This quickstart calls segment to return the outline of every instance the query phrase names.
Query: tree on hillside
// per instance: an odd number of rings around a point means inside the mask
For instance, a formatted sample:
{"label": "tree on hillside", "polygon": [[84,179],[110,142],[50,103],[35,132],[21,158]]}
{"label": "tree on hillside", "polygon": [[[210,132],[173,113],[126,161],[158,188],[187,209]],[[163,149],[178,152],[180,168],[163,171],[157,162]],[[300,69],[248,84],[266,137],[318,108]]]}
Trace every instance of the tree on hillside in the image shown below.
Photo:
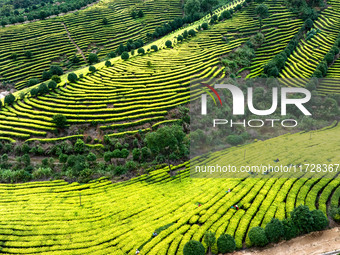
{"label": "tree on hillside", "polygon": [[129,53],[125,51],[121,54],[121,59],[125,60],[129,59]]}
{"label": "tree on hillside", "polygon": [[205,255],[205,249],[203,245],[199,242],[194,240],[191,240],[185,244],[183,250],[183,254],[186,255]]}
{"label": "tree on hillside", "polygon": [[199,0],[187,0],[184,6],[184,10],[186,15],[190,16],[200,12],[201,8],[201,4]]}
{"label": "tree on hillside", "polygon": [[222,234],[217,240],[217,245],[219,254],[220,253],[228,253],[233,252],[236,248],[236,244],[235,240],[231,235],[227,234]]}
{"label": "tree on hillside", "polygon": [[108,24],[108,20],[105,16],[102,21],[103,24],[106,25]]}
{"label": "tree on hillside", "polygon": [[212,10],[214,6],[218,4],[218,0],[201,0],[201,9],[205,12],[209,12],[212,17]]}
{"label": "tree on hillside", "polygon": [[265,226],[265,233],[269,242],[278,242],[284,235],[284,229],[283,225],[281,221],[275,218],[271,218],[273,219]]}
{"label": "tree on hillside", "polygon": [[59,66],[55,65],[51,65],[50,68],[50,72],[54,75],[62,75],[63,73],[63,69]]}
{"label": "tree on hillside", "polygon": [[53,118],[52,122],[56,124],[55,125],[59,128],[65,128],[65,127],[67,124],[67,120],[66,116],[65,116],[62,114],[57,114],[53,116]]}
{"label": "tree on hillside", "polygon": [[256,246],[262,247],[268,244],[268,240],[265,233],[264,229],[258,226],[257,227],[253,227],[249,232],[248,235],[251,242],[253,244]]}
{"label": "tree on hillside", "polygon": [[268,6],[264,4],[261,4],[257,6],[255,10],[256,15],[259,19],[260,23],[260,31],[261,31],[263,23],[262,24],[263,19],[267,18],[269,15],[269,11]]}
{"label": "tree on hillside", "polygon": [[171,40],[167,40],[165,43],[165,46],[169,48],[171,48],[172,44],[172,41]]}
{"label": "tree on hillside", "polygon": [[308,206],[301,205],[297,207],[290,213],[293,224],[296,226],[299,231],[300,234],[305,234],[311,232],[313,229],[314,220],[313,222],[313,216],[308,207]]}
{"label": "tree on hillside", "polygon": [[88,59],[89,63],[92,64],[98,62],[98,58],[97,54],[93,53],[90,53]]}
{"label": "tree on hillside", "polygon": [[24,55],[29,59],[32,57],[33,53],[30,51],[25,51]]}
{"label": "tree on hillside", "polygon": [[72,82],[72,83],[76,81],[78,78],[77,74],[76,74],[72,72],[73,73],[69,73],[67,79],[68,77],[68,81]]}
{"label": "tree on hillside", "polygon": [[144,17],[144,12],[141,10],[139,10],[137,16],[138,14],[139,19],[140,18]]}
{"label": "tree on hillside", "polygon": [[9,105],[13,104],[15,100],[15,96],[12,94],[10,94],[6,96],[4,100],[4,103],[8,105]]}
{"label": "tree on hillside", "polygon": [[210,231],[209,231],[205,233],[204,237],[204,241],[206,244],[208,248],[208,254],[210,255],[211,253],[211,247],[215,244],[216,240],[216,238],[215,233],[214,233]]}
{"label": "tree on hillside", "polygon": [[180,158],[187,155],[187,149],[183,141],[186,135],[183,131],[181,126],[174,125],[172,126],[166,126],[158,129],[157,131],[149,133],[146,136],[147,146],[153,154],[159,156],[163,156],[167,161],[169,168],[171,174],[171,168],[170,161]]}

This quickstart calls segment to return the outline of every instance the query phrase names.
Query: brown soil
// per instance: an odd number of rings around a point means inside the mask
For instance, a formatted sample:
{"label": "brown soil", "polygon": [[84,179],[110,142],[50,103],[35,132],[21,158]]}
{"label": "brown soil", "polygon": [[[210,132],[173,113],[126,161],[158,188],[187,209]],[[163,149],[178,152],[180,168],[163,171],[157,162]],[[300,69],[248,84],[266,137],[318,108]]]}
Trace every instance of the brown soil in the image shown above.
{"label": "brown soil", "polygon": [[253,248],[241,251],[235,252],[234,251],[233,255],[255,255],[253,254],[262,255],[319,255],[324,253],[333,251],[340,250],[340,227],[336,227],[328,230],[316,232],[289,240],[290,241],[284,241],[277,244],[270,245],[266,248],[262,249],[257,248]]}

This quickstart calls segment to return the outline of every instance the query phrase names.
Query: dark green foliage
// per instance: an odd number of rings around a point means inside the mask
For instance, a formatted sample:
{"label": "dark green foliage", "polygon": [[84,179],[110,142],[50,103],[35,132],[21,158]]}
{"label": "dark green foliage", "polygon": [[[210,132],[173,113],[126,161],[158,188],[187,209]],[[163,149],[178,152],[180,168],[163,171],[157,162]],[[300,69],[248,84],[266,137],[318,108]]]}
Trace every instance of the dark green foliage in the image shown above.
{"label": "dark green foliage", "polygon": [[222,18],[225,19],[230,19],[232,16],[230,12],[231,11],[223,11],[221,14]]}
{"label": "dark green foliage", "polygon": [[30,79],[27,83],[27,87],[30,87],[39,83],[39,80],[34,78],[32,79]]}
{"label": "dark green foliage", "polygon": [[193,37],[194,36],[196,35],[196,31],[192,29],[190,31],[189,29],[188,35]]}
{"label": "dark green foliage", "polygon": [[152,45],[150,48],[155,51],[158,51],[158,49],[157,45]]}
{"label": "dark green foliage", "polygon": [[57,75],[53,75],[51,79],[53,79],[51,80],[57,83],[60,83],[61,81],[60,77]]}
{"label": "dark green foliage", "polygon": [[201,27],[204,29],[202,30],[207,30],[208,28],[208,23],[203,23]]}
{"label": "dark green foliage", "polygon": [[180,34],[177,38],[178,43],[179,42],[182,42],[183,40],[183,36],[181,35]]}
{"label": "dark green foliage", "polygon": [[269,242],[278,242],[284,235],[284,229],[283,225],[281,221],[275,218],[274,218],[266,225],[265,229],[265,233],[267,238]]}
{"label": "dark green foliage", "polygon": [[67,120],[66,116],[65,116],[62,114],[57,114],[53,116],[53,118],[52,122],[56,124],[55,125],[59,128],[65,128],[67,124]]}
{"label": "dark green foliage", "polygon": [[142,55],[146,53],[145,52],[144,48],[139,48],[137,52],[139,52],[137,53]]}
{"label": "dark green foliage", "polygon": [[325,229],[328,225],[329,223],[327,218],[321,210],[314,210],[311,212],[313,220],[313,226],[312,224],[313,230],[314,231],[319,231]]}
{"label": "dark green foliage", "polygon": [[236,248],[236,243],[234,238],[230,235],[226,234],[222,234],[217,240],[217,245],[219,254],[220,253],[229,253],[233,252]]}
{"label": "dark green foliage", "polygon": [[132,150],[133,160],[138,161],[140,160],[141,152],[139,148],[135,148]]}
{"label": "dark green foliage", "polygon": [[12,105],[13,104],[15,100],[15,96],[12,94],[8,94],[10,95],[5,96],[4,103],[8,105]]}
{"label": "dark green foliage", "polygon": [[106,25],[108,24],[108,20],[105,16],[102,20],[102,22],[105,26]]}
{"label": "dark green foliage", "polygon": [[137,13],[133,10],[131,13],[131,16],[134,20],[137,16]]}
{"label": "dark green foliage", "polygon": [[96,70],[95,66],[91,66],[93,65],[89,66],[89,71],[92,73],[96,72]]}
{"label": "dark green foliage", "polygon": [[110,67],[112,65],[110,61],[108,59],[105,63],[106,68],[107,67]]}
{"label": "dark green foliage", "polygon": [[45,83],[41,83],[38,88],[38,93],[42,95],[45,94],[46,94],[50,91],[49,90],[46,84]]}
{"label": "dark green foliage", "polygon": [[305,21],[304,25],[305,24],[306,29],[308,29],[308,30],[312,28],[313,26],[313,20],[309,18]]}
{"label": "dark green foliage", "polygon": [[83,153],[85,149],[85,144],[83,140],[79,139],[77,139],[76,143],[74,145],[74,152],[77,153]]}
{"label": "dark green foliage", "polygon": [[226,139],[228,143],[235,146],[236,145],[243,143],[243,140],[241,136],[237,135],[231,135],[227,136],[227,139]]}
{"label": "dark green foliage", "polygon": [[92,64],[98,62],[98,58],[97,54],[93,53],[90,53],[88,59],[89,63]]}
{"label": "dark green foliage", "polygon": [[87,161],[92,162],[96,161],[97,158],[95,154],[91,152],[87,155],[87,159],[86,157]]}
{"label": "dark green foliage", "polygon": [[334,206],[329,209],[329,214],[333,219],[335,221],[338,223],[340,223],[340,207],[334,207]]}
{"label": "dark green foliage", "polygon": [[63,73],[63,69],[59,66],[55,65],[51,65],[53,66],[50,66],[50,71],[52,74],[53,75],[62,75]]}
{"label": "dark green foliage", "polygon": [[301,205],[297,207],[290,213],[293,224],[296,226],[300,234],[305,234],[311,232],[313,229],[314,219],[313,221],[313,216],[308,207],[308,206]]}
{"label": "dark green foliage", "polygon": [[186,145],[184,142],[185,134],[180,126],[172,125],[174,126],[165,126],[159,129],[155,132],[147,133],[146,138],[147,146],[154,155],[162,156],[167,159],[170,171],[171,171],[170,160],[178,159],[186,156],[188,152]]}
{"label": "dark green foliage", "polygon": [[49,71],[45,71],[47,70],[43,71],[42,76],[42,80],[45,81],[51,79],[52,75],[53,74]]}
{"label": "dark green foliage", "polygon": [[29,60],[32,56],[34,54],[30,51],[25,51],[24,54]]}
{"label": "dark green foliage", "polygon": [[264,4],[259,4],[261,5],[258,5],[255,9],[256,16],[259,18],[260,24],[260,32],[262,28],[262,20],[268,17],[269,15],[269,10],[268,6]]}
{"label": "dark green foliage", "polygon": [[186,29],[183,33],[183,37],[185,40],[188,36],[188,31]]}
{"label": "dark green foliage", "polygon": [[144,12],[141,10],[139,10],[137,16],[138,14],[139,19],[140,18],[144,17]]}
{"label": "dark green foliage", "polygon": [[48,84],[49,89],[53,90],[57,87],[57,83],[56,82],[52,80],[52,82],[51,80]]}
{"label": "dark green foliage", "polygon": [[256,246],[262,247],[268,244],[268,240],[265,233],[264,229],[258,226],[259,227],[254,227],[249,231],[248,235],[251,242],[253,244]]}
{"label": "dark green foliage", "polygon": [[124,60],[130,59],[129,58],[129,53],[125,51],[121,54],[121,58]]}
{"label": "dark green foliage", "polygon": [[172,44],[172,41],[168,40],[165,42],[165,46],[169,48],[171,48]]}
{"label": "dark green foliage", "polygon": [[183,254],[186,255],[205,255],[205,249],[203,245],[199,242],[194,240],[191,240],[185,244],[183,250]]}
{"label": "dark green foliage", "polygon": [[69,73],[67,77],[69,82],[73,82],[77,81],[78,77],[75,73]]}

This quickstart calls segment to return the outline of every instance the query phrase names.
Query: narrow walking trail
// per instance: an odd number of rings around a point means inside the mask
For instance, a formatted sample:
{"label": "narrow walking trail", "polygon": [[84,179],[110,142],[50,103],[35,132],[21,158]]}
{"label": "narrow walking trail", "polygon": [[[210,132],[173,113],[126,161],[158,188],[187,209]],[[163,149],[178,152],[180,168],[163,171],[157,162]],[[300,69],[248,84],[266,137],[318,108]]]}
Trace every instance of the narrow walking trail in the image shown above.
{"label": "narrow walking trail", "polygon": [[81,54],[85,62],[87,63],[87,60],[83,52],[80,48],[74,41],[71,36],[70,32],[68,31],[67,27],[64,22],[61,22],[61,25],[62,23],[64,27],[71,42],[74,44],[78,51],[78,54]]}

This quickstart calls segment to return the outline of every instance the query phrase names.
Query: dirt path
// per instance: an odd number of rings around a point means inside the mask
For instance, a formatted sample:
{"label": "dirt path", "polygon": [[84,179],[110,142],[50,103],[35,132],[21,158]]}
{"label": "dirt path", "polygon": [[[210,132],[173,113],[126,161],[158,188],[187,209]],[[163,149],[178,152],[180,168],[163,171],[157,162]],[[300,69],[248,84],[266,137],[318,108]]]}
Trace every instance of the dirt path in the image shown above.
{"label": "dirt path", "polygon": [[310,234],[292,239],[292,240],[280,242],[279,244],[275,244],[271,245],[264,249],[260,249],[254,248],[236,252],[233,253],[233,255],[293,255],[319,255],[324,253],[333,251],[340,250],[340,227],[336,227],[328,230],[318,232],[314,232]]}
{"label": "dirt path", "polygon": [[61,22],[61,23],[64,27],[71,42],[74,44],[78,51],[78,54],[81,54],[85,62],[87,63],[87,60],[84,54],[80,48],[74,41],[71,36],[70,32],[68,31],[67,27],[64,22]]}

